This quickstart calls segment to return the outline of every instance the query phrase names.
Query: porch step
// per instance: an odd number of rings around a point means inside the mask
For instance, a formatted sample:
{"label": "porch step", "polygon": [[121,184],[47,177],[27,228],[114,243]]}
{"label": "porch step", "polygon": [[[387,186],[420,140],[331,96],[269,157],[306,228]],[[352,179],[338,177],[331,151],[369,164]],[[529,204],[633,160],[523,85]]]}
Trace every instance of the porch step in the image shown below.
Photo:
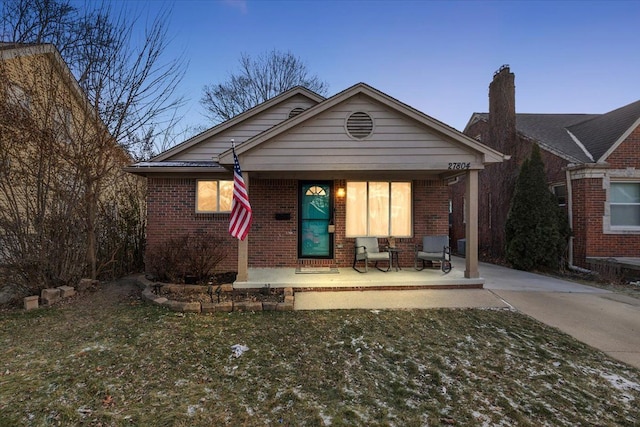
{"label": "porch step", "polygon": [[325,292],[348,291],[391,291],[414,290],[442,290],[465,289],[483,289],[483,283],[470,283],[468,284],[449,284],[413,285],[398,285],[376,286],[343,286],[337,287],[323,286],[301,287],[293,287],[296,292]]}

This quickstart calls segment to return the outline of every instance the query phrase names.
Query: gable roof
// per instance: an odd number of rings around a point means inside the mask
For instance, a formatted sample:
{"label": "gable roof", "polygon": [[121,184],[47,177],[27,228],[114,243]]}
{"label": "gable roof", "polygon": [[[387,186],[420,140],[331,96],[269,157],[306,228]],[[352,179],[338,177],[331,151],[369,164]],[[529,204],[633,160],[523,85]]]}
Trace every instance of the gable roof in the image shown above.
{"label": "gable roof", "polygon": [[[427,126],[431,129],[453,140],[474,151],[482,153],[485,163],[493,163],[500,162],[505,158],[503,154],[484,145],[453,128],[378,90],[362,82],[354,85],[325,100],[317,105],[306,110],[298,115],[267,130],[246,141],[235,149],[236,153],[240,155],[253,149],[266,141],[284,133],[304,122],[357,95],[363,94],[393,109],[398,111],[414,120]],[[232,149],[229,149],[219,155],[218,162],[223,165],[233,165]]]}
{"label": "gable roof", "polygon": [[[0,61],[8,60],[16,58],[40,55],[47,56],[58,69],[73,93],[86,109],[87,113],[91,114],[97,117],[97,113],[89,101],[85,93],[57,49],[53,44],[21,43],[12,43],[2,42],[0,45]],[[99,121],[103,126],[103,121]]]}
{"label": "gable roof", "polygon": [[598,161],[604,161],[610,152],[622,142],[630,132],[640,124],[640,100],[635,102],[575,125],[569,127],[568,130],[579,139]]}
{"label": "gable roof", "polygon": [[[465,172],[451,165],[466,165],[471,168],[482,168],[487,164],[500,162],[509,158],[437,120],[364,83],[358,83],[327,99],[302,87],[296,87],[200,134],[164,152],[148,161],[129,166],[125,170],[132,173],[145,175],[151,173],[219,173],[233,170],[233,153],[229,143],[238,135],[235,151],[241,159],[244,171],[271,174],[316,174],[342,176],[346,173],[365,173],[374,174],[385,170],[387,174],[411,174],[424,176],[440,173],[449,177]],[[353,143],[353,138],[347,134],[346,122],[350,109],[372,108],[381,114],[379,125],[382,132],[375,132],[360,145]],[[294,116],[282,115],[283,106],[289,106],[301,94],[308,100],[306,109]],[[280,121],[271,121],[280,114]]]}
{"label": "gable roof", "polygon": [[[546,114],[516,113],[516,129],[522,136],[534,140],[543,148],[571,162],[584,163],[604,162],[611,153],[640,123],[640,100],[603,114]],[[489,113],[474,113],[469,121],[465,130],[472,124],[479,120],[488,121]]]}
{"label": "gable roof", "polygon": [[208,138],[225,130],[235,126],[280,103],[295,96],[300,95],[308,98],[316,103],[322,102],[325,98],[318,94],[302,86],[297,86],[260,104],[240,114],[209,129],[161,153],[150,160],[150,162],[160,162],[167,159],[180,152],[200,143]]}

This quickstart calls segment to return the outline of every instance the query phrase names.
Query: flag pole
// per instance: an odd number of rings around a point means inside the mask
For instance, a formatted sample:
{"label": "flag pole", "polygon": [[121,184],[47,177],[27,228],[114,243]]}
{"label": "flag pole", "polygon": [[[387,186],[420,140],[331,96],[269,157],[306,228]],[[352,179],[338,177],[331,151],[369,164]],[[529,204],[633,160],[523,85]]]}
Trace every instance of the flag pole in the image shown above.
{"label": "flag pole", "polygon": [[246,239],[252,222],[252,210],[249,201],[248,193],[249,175],[245,173],[246,181],[243,177],[239,161],[235,152],[235,140],[231,139],[232,150],[234,163],[234,180],[232,204],[229,227],[229,231],[232,236],[238,239],[238,252],[237,263],[238,267],[236,281],[243,282],[248,281],[248,239]]}

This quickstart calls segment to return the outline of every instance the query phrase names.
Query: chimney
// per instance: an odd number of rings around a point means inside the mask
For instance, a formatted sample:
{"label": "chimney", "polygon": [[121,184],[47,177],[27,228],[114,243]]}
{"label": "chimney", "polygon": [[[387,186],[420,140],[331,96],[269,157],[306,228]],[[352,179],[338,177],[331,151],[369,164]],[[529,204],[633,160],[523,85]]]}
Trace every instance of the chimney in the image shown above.
{"label": "chimney", "polygon": [[515,90],[515,75],[511,73],[508,65],[502,65],[499,70],[494,73],[493,80],[489,86],[489,139],[491,146],[501,152],[506,153],[512,152],[511,146],[515,143],[516,129]]}

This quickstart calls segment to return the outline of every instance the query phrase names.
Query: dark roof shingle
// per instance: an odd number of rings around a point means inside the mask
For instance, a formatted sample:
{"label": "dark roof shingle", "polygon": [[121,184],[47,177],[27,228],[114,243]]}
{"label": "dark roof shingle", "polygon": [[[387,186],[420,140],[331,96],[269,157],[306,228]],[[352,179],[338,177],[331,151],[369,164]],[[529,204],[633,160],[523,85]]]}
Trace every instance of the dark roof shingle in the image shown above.
{"label": "dark roof shingle", "polygon": [[599,160],[640,117],[640,100],[596,117],[590,120],[567,127],[585,146],[592,154],[595,161]]}
{"label": "dark roof shingle", "polygon": [[[597,162],[634,124],[640,120],[640,100],[604,114],[548,114],[516,113],[516,129],[520,134],[537,142],[544,148],[555,153],[572,162],[587,163]],[[488,113],[473,114],[479,118],[488,121]]]}

